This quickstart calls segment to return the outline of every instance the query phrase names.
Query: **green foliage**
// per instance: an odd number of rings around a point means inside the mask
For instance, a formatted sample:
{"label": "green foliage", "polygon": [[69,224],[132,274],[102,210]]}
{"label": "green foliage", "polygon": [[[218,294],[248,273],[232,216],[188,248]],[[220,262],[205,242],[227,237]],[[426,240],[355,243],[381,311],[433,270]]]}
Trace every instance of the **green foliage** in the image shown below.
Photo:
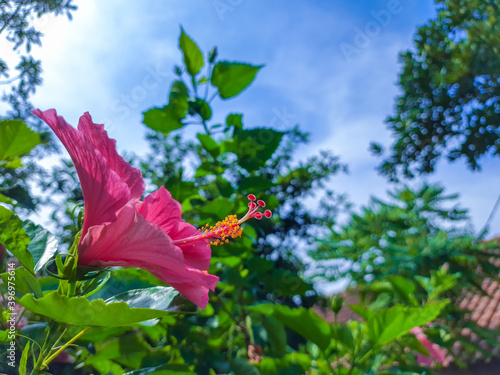
{"label": "green foliage", "polygon": [[[396,180],[401,173],[408,178],[418,174],[432,172],[438,160],[443,156],[451,160],[464,159],[472,171],[480,168],[479,159],[486,155],[500,156],[500,134],[499,130],[500,116],[499,98],[500,80],[500,29],[498,22],[500,15],[500,7],[497,0],[475,0],[471,1],[451,0],[435,0],[438,10],[437,17],[419,28],[415,37],[414,48],[401,54],[400,59],[404,65],[399,81],[403,94],[396,99],[396,113],[388,119],[389,127],[396,139],[379,170]],[[373,150],[377,153],[381,153],[381,145],[374,145]]]}
{"label": "green foliage", "polygon": [[[33,312],[50,318],[58,322],[79,326],[111,327],[130,324],[169,315],[178,308],[177,304],[172,307],[171,303],[178,292],[171,288],[155,288],[151,290],[145,290],[130,292],[125,295],[118,295],[115,300],[105,301],[101,299],[90,301],[84,297],[67,298],[56,291],[47,292],[42,298],[35,299],[32,294],[28,294],[19,299],[18,303]],[[136,297],[139,292],[142,298]],[[126,303],[130,301],[130,305]]]}
{"label": "green foliage", "polygon": [[33,273],[34,264],[32,256],[27,250],[27,246],[30,240],[23,228],[23,222],[11,211],[0,205],[0,243],[8,250],[29,270]]}
{"label": "green foliage", "polygon": [[22,121],[2,120],[0,123],[0,162],[3,163],[8,162],[7,166],[19,157],[27,153],[37,145],[40,143],[40,138],[38,134],[33,131]]}
{"label": "green foliage", "polygon": [[[307,141],[307,135],[297,128],[281,131],[268,127],[252,127],[243,122],[243,114],[230,113],[224,117],[216,116],[213,98],[227,99],[237,95],[251,84],[261,66],[219,60],[215,47],[206,58],[192,39],[182,29],[179,42],[185,66],[176,68],[177,80],[171,85],[167,105],[144,112],[151,154],[138,161],[151,190],[164,185],[182,205],[183,218],[201,228],[234,215],[241,218],[247,211],[247,194],[254,194],[274,212],[272,218],[245,222],[243,234],[223,246],[212,246],[212,259],[209,272],[221,278],[205,310],[194,312],[176,292],[144,270],[127,268],[107,270],[78,266],[78,249],[83,213],[77,206],[83,200],[71,162],[53,171],[57,183],[47,182],[48,187],[65,198],[66,208],[52,215],[61,230],[63,247],[68,244],[68,252],[57,253],[58,243],[50,233],[29,221],[22,222],[13,212],[0,205],[0,241],[25,267],[17,266],[11,259],[0,284],[1,304],[15,298],[17,311],[24,309],[30,324],[16,331],[16,353],[33,373],[122,374],[343,374],[430,373],[416,363],[415,352],[430,354],[409,330],[424,325],[433,341],[449,349],[465,326],[493,343],[495,338],[470,324],[455,306],[464,289],[473,289],[482,279],[499,273],[488,261],[495,253],[459,230],[443,230],[443,222],[459,222],[467,216],[464,210],[443,208],[442,203],[455,197],[445,197],[440,187],[426,186],[416,191],[405,187],[393,193],[391,204],[375,199],[344,228],[335,227],[335,214],[346,207],[341,197],[324,190],[324,181],[345,168],[336,157],[324,151],[303,161],[296,159],[296,148]],[[339,258],[350,262],[351,268],[333,275],[320,263],[316,268],[321,275],[334,280],[348,275],[356,283],[362,304],[351,307],[362,319],[345,323],[337,321],[337,315],[347,304],[338,296],[327,304],[336,317],[330,324],[316,314],[319,299],[310,282],[303,277],[305,267],[297,252],[309,251],[316,260]],[[75,359],[76,365],[53,363],[58,346]],[[313,210],[304,203],[307,197],[325,192],[321,207]],[[335,228],[318,250],[315,241],[325,226]],[[1,312],[0,323],[6,324],[10,314]],[[9,333],[0,330],[0,342],[5,342]],[[187,126],[199,126],[195,132],[186,132]],[[16,282],[15,292],[8,283],[12,277]],[[225,118],[225,124],[215,123],[214,118]]]}
{"label": "green foliage", "polygon": [[34,205],[26,186],[26,182],[18,181],[15,179],[9,183],[9,179],[10,175],[15,174],[14,170],[22,167],[21,156],[25,155],[40,143],[40,136],[32,130],[22,121],[6,120],[0,120],[0,171],[3,172],[0,176],[0,202],[1,202],[30,209],[34,209]]}
{"label": "green foliage", "polygon": [[437,318],[439,314],[448,301],[443,301],[439,303],[430,303],[421,308],[409,308],[402,305],[396,305],[388,309],[378,311],[370,315],[367,321],[368,333],[370,339],[374,345],[382,345],[390,342],[409,332],[414,327],[423,325],[428,322],[432,321]]}
{"label": "green foliage", "polygon": [[200,71],[204,64],[203,55],[199,48],[194,41],[185,34],[184,30],[181,29],[181,33],[179,45],[183,53],[184,58],[184,62],[187,71],[190,75],[194,77]]}
{"label": "green foliage", "polygon": [[257,73],[263,66],[254,66],[249,64],[233,62],[223,61],[217,63],[214,68],[211,77],[211,83],[218,88],[220,97],[226,99],[233,97],[239,94],[252,83]]}
{"label": "green foliage", "polygon": [[[370,322],[373,318],[365,307],[369,306],[384,318],[379,324],[389,329],[391,321],[399,328],[406,327],[408,331],[414,323],[422,325],[414,319],[407,326],[403,320],[412,316],[410,310],[422,306],[426,309],[443,304],[447,298],[451,302],[440,310],[439,317],[433,324],[433,341],[449,349],[457,340],[466,348],[470,339],[462,335],[465,327],[473,327],[484,340],[489,339],[467,315],[466,311],[458,309],[466,289],[482,295],[481,283],[486,278],[498,279],[498,268],[490,261],[499,257],[495,250],[497,243],[481,243],[457,225],[466,218],[466,212],[456,207],[446,208],[443,203],[456,199],[456,196],[445,196],[441,187],[424,185],[421,189],[415,190],[405,187],[391,193],[392,202],[387,203],[375,198],[363,210],[361,215],[354,214],[348,224],[338,230],[333,230],[330,238],[324,241],[319,249],[311,253],[312,257],[320,262],[317,268],[317,277],[330,277],[331,281],[349,277],[356,288],[351,291],[360,296],[362,304],[351,308]],[[339,268],[333,273],[330,266],[321,266],[321,260],[344,258],[351,266]],[[398,309],[407,311],[399,318],[394,315]],[[410,307],[395,307],[402,304]],[[425,311],[417,314],[425,316]],[[370,331],[372,339],[375,331]],[[483,352],[487,355],[492,355],[487,351]]]}

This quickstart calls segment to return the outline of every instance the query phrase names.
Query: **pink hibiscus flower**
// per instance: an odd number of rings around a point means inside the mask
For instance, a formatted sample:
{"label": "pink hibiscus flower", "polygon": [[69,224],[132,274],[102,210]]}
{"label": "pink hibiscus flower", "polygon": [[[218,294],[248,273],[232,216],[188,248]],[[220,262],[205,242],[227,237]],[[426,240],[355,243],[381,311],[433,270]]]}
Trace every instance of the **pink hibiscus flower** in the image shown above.
{"label": "pink hibiscus flower", "polygon": [[429,366],[435,361],[442,363],[445,363],[446,357],[444,350],[437,344],[430,342],[426,335],[423,332],[421,328],[417,326],[410,330],[410,333],[414,334],[416,337],[428,351],[431,357],[429,357],[419,353],[417,356],[418,363]]}
{"label": "pink hibiscus flower", "polygon": [[79,256],[78,261],[80,265],[97,267],[118,266],[142,268],[176,289],[199,307],[204,309],[208,302],[208,290],[214,290],[219,278],[208,273],[211,254],[210,244],[241,235],[240,223],[252,217],[270,217],[271,212],[260,213],[256,210],[265,205],[261,200],[256,204],[251,200],[249,213],[239,221],[232,216],[203,232],[182,220],[180,203],[173,199],[170,193],[163,187],[149,195],[141,202],[145,186],[141,173],[116,153],[116,140],[109,139],[103,125],[93,123],[90,115],[86,112],[80,119],[77,130],[68,123],[52,109],[44,112],[36,109],[33,113],[47,123],[62,142],[71,157],[80,180],[85,206],[84,221],[78,250]]}

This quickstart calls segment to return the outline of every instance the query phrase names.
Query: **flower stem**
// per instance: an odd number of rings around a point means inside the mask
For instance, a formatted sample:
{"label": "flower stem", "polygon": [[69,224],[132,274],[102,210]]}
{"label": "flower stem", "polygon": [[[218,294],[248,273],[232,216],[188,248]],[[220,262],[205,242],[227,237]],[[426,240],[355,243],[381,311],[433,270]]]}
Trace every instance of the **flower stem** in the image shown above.
{"label": "flower stem", "polygon": [[43,369],[47,367],[49,363],[53,360],[63,351],[75,341],[79,338],[89,330],[90,330],[90,327],[84,328],[81,332],[76,335],[65,344],[61,347],[49,357],[43,361],[41,368]]}

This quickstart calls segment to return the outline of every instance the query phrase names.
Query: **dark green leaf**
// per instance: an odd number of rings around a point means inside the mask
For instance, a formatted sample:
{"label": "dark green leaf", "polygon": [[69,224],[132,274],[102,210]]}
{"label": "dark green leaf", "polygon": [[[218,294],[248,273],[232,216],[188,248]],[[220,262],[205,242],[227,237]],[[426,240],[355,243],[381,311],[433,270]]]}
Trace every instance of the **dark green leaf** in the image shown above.
{"label": "dark green leaf", "polygon": [[205,134],[197,134],[198,139],[199,139],[201,144],[211,155],[215,157],[219,155],[219,146],[216,141],[212,139],[209,135]]}
{"label": "dark green leaf", "polygon": [[330,327],[327,322],[320,317],[311,309],[307,309],[302,307],[293,309],[287,306],[282,305],[262,304],[261,305],[257,305],[246,307],[248,311],[258,312],[264,315],[273,316],[281,321],[289,328],[293,330],[303,337],[315,343],[322,349],[326,349],[330,343],[331,333]]}
{"label": "dark green leaf", "polygon": [[6,190],[1,190],[2,194],[7,197],[16,201],[19,206],[26,208],[30,210],[34,210],[35,206],[33,201],[28,191],[22,186],[17,184]]}
{"label": "dark green leaf", "polygon": [[229,114],[226,119],[226,125],[229,126],[234,126],[234,127],[239,129],[243,129],[242,119],[243,115],[241,114]]}
{"label": "dark green leaf", "polygon": [[202,119],[204,120],[208,120],[211,118],[212,114],[211,109],[209,104],[203,100],[198,98],[194,99],[192,99],[188,100],[190,109],[190,114],[194,114],[195,113],[199,114]]}
{"label": "dark green leaf", "polygon": [[238,147],[236,152],[238,156],[238,164],[249,171],[253,171],[264,165],[272,156],[279,146],[284,133],[268,128],[255,128],[250,130],[243,130],[235,129],[235,135],[238,141]]}
{"label": "dark green leaf", "polygon": [[30,238],[31,240],[27,248],[33,258],[34,266],[34,271],[37,272],[54,256],[57,251],[58,246],[58,242],[55,237],[50,232],[28,220],[23,222],[23,227],[26,233]]}
{"label": "dark green leaf", "polygon": [[248,361],[241,358],[236,358],[232,360],[231,361],[231,365],[232,373],[235,375],[260,375],[259,371],[255,366],[251,365]]}

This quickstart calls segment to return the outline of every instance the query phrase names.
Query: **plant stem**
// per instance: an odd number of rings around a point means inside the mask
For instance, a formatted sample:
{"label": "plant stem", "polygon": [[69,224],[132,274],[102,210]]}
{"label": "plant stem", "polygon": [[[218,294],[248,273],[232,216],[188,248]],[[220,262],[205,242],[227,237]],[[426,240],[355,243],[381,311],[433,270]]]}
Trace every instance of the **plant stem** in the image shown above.
{"label": "plant stem", "polygon": [[[54,359],[63,351],[70,345],[84,334],[89,330],[90,330],[90,327],[84,328],[81,332],[76,335],[65,344],[61,347],[48,358],[42,362],[42,369],[47,367],[50,362]],[[57,344],[62,336],[57,340],[56,344]]]}

